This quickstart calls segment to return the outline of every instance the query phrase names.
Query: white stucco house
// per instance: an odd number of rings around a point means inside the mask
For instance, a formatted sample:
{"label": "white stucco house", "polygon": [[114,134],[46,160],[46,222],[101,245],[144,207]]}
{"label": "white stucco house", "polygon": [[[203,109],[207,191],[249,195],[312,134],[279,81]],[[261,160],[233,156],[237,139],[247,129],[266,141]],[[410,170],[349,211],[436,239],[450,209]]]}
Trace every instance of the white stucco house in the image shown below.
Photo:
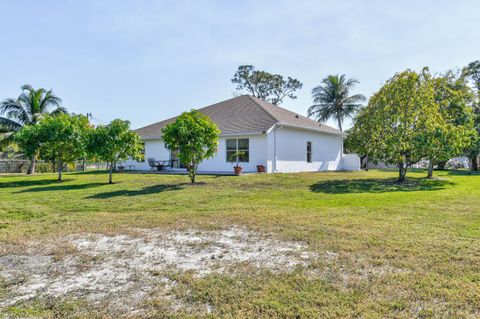
{"label": "white stucco house", "polygon": [[[358,156],[343,154],[343,143],[344,133],[336,129],[303,116],[248,95],[242,95],[197,110],[207,115],[215,122],[221,131],[217,155],[199,165],[198,172],[225,173],[232,173],[234,164],[227,161],[229,155],[239,150],[243,151],[240,162],[244,172],[257,172],[257,165],[264,165],[267,173],[278,172],[288,172],[354,170],[360,170],[360,161]],[[175,121],[175,117],[143,127],[136,130],[145,144],[145,162],[139,162],[129,161],[128,165],[133,165],[136,170],[146,170],[150,169],[148,158],[158,161],[167,161],[175,158],[175,154],[169,151],[162,140],[162,128]],[[177,162],[172,169],[181,170],[181,165]]]}

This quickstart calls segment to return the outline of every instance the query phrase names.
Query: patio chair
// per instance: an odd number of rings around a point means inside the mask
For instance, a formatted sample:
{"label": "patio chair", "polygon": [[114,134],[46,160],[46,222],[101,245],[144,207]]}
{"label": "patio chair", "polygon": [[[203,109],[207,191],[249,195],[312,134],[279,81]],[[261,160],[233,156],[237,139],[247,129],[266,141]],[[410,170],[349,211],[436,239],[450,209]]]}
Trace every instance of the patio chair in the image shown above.
{"label": "patio chair", "polygon": [[148,170],[153,172],[155,170],[156,166],[155,159],[153,158],[148,158],[148,163],[150,167],[150,170]]}

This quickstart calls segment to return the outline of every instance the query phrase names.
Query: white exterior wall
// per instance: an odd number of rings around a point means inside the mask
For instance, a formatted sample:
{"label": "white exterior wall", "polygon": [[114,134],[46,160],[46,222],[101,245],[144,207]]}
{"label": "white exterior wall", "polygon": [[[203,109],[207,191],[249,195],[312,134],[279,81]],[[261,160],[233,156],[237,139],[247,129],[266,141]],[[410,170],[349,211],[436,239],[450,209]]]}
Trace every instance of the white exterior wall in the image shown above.
{"label": "white exterior wall", "polygon": [[154,140],[144,140],[145,146],[145,151],[144,162],[139,162],[132,160],[125,161],[125,165],[134,165],[136,170],[149,170],[150,168],[148,162],[148,158],[153,158],[156,160],[170,160],[170,150],[166,149],[162,140],[158,139]]}
{"label": "white exterior wall", "polygon": [[[338,170],[342,169],[343,141],[343,136],[307,130],[280,126],[274,129],[269,133],[268,144],[269,164],[271,160],[271,163],[268,167],[270,172],[274,171],[281,172],[294,172],[315,171]],[[307,163],[307,141],[312,142],[312,163]],[[276,154],[277,161],[274,164],[274,154]]]}
{"label": "white exterior wall", "polygon": [[[249,162],[240,162],[244,172],[256,172],[257,170],[256,165],[262,165],[267,166],[267,137],[266,133],[261,135],[251,135],[221,136],[219,139],[219,144],[217,154],[212,158],[204,161],[199,165],[198,172],[233,172],[233,167],[236,163],[233,164],[226,161],[226,139],[238,139],[249,138]],[[166,148],[163,141],[159,139],[157,140],[145,140],[145,162],[138,162],[131,160],[125,162],[125,165],[134,165],[136,170],[149,170],[148,158],[153,158],[156,160],[170,160],[170,151]]]}
{"label": "white exterior wall", "polygon": [[[268,172],[296,172],[338,170],[344,169],[351,170],[360,170],[358,155],[343,155],[343,136],[307,130],[280,126],[273,129],[267,134],[250,135],[220,136],[217,153],[213,158],[206,160],[199,165],[199,172],[232,172],[234,164],[226,162],[226,140],[236,138],[249,138],[249,163],[240,163],[244,172],[257,172],[257,165],[265,165]],[[148,157],[157,160],[170,160],[170,151],[166,149],[162,140],[157,140],[145,140],[145,162],[127,161],[125,165],[134,165],[136,170],[149,170]],[[312,163],[307,163],[307,141],[312,142]]]}
{"label": "white exterior wall", "polygon": [[272,129],[267,136],[267,165],[266,165],[268,174],[269,173],[271,173],[275,172],[275,157],[276,151],[275,153],[276,143],[276,133],[275,129]]}
{"label": "white exterior wall", "polygon": [[267,135],[263,134],[259,135],[220,136],[217,155],[210,159],[203,161],[199,166],[198,170],[201,172],[233,172],[233,168],[237,163],[230,163],[226,161],[226,139],[238,139],[249,138],[249,162],[240,162],[239,165],[243,168],[243,172],[256,172],[257,170],[256,165],[262,165],[267,166]]}
{"label": "white exterior wall", "polygon": [[344,154],[342,158],[342,168],[343,170],[356,171],[360,170],[361,163],[360,158],[357,154]]}

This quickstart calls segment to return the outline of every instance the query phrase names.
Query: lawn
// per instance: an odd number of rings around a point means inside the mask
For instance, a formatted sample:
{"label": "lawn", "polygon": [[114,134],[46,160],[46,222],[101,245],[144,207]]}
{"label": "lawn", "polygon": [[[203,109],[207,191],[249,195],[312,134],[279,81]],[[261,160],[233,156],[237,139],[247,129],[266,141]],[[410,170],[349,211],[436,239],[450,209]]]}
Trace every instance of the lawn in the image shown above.
{"label": "lawn", "polygon": [[[92,300],[92,292],[84,287],[61,294],[50,295],[41,289],[31,296],[11,303],[16,290],[35,279],[36,269],[20,278],[4,275],[0,280],[0,298],[5,316],[44,317],[114,318],[120,316],[154,318],[186,317],[295,318],[480,318],[480,176],[470,176],[461,172],[436,172],[433,180],[424,180],[425,171],[410,172],[406,185],[395,184],[395,171],[348,172],[230,176],[199,176],[197,185],[188,185],[186,175],[114,174],[114,185],[107,185],[107,174],[100,172],[66,173],[64,182],[57,182],[55,174],[0,176],[0,265],[5,269],[29,256],[28,262],[42,260],[49,265],[48,277],[63,275],[50,271],[53,264],[57,273],[73,260],[78,275],[99,265],[109,265],[101,254],[80,253],[72,243],[80,243],[93,250],[102,248],[108,254],[113,246],[99,246],[113,238],[123,241],[115,256],[126,263],[134,263],[136,254],[127,248],[142,249],[143,242],[155,252],[166,237],[209,236],[211,242],[236,239],[230,248],[260,245],[261,253],[249,255],[264,260],[264,268],[252,259],[229,263],[225,268],[199,273],[194,270],[207,262],[200,258],[187,268],[160,268],[145,280],[141,264],[135,267],[139,272],[123,280],[123,287],[135,280],[132,290],[139,293],[135,305],[129,308],[119,307],[119,303],[127,304],[129,300],[103,296]],[[294,261],[301,259],[298,249],[302,250],[307,261],[288,263],[282,254]],[[198,253],[206,248],[199,245],[185,251]],[[278,260],[277,267],[267,264],[271,258]],[[135,241],[146,233],[151,237]],[[294,253],[283,247],[297,247]],[[210,248],[216,243],[201,242]],[[243,238],[248,245],[243,245],[239,239]],[[236,252],[226,251],[227,257]]]}

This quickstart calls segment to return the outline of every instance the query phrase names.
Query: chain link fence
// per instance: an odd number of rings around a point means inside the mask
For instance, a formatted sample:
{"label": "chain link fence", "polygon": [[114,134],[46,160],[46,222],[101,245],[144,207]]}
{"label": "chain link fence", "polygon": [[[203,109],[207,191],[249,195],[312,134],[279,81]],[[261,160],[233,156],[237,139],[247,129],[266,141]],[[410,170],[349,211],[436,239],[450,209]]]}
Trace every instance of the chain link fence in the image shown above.
{"label": "chain link fence", "polygon": [[[6,159],[0,159],[0,174],[13,173],[26,173],[30,165],[30,160]],[[106,163],[98,162],[87,162],[79,161],[74,163],[64,164],[64,170],[62,171],[66,172],[90,170],[106,170],[108,167]],[[36,161],[35,173],[40,173],[57,172],[59,163],[55,162]]]}

